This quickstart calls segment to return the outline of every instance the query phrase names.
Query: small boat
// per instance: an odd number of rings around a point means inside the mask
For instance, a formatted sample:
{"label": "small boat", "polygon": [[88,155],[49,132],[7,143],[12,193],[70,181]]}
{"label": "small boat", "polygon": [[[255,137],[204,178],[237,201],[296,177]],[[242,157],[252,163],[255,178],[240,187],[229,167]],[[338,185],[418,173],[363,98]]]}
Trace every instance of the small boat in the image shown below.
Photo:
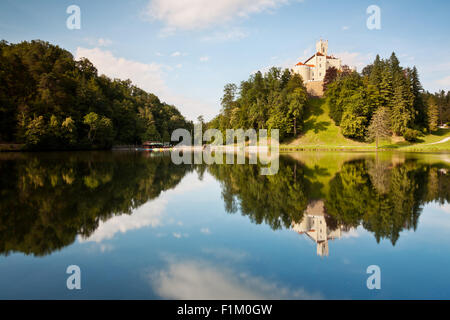
{"label": "small boat", "polygon": [[151,151],[155,152],[160,151],[167,151],[171,149],[173,147],[169,144],[166,144],[161,142],[157,142],[147,141],[143,143],[141,147],[136,148],[136,150],[141,151]]}

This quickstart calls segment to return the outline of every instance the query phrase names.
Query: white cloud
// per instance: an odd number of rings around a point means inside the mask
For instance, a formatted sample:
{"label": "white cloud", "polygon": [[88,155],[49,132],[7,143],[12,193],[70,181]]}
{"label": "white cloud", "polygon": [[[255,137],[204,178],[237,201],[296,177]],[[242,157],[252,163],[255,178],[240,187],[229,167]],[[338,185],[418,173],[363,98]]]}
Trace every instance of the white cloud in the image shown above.
{"label": "white cloud", "polygon": [[112,40],[108,39],[99,38],[98,41],[98,45],[103,47],[110,46],[112,44]]}
{"label": "white cloud", "polygon": [[202,114],[207,119],[213,118],[217,112],[212,103],[205,101],[189,97],[176,93],[166,85],[164,69],[170,69],[164,65],[156,63],[143,63],[119,57],[115,57],[112,52],[98,48],[89,49],[78,47],[75,55],[77,60],[83,57],[88,58],[95,66],[98,70],[100,74],[104,74],[112,78],[129,79],[137,86],[144,90],[155,94],[163,101],[176,106],[184,116],[191,120],[196,119],[198,115]]}
{"label": "white cloud", "polygon": [[205,62],[209,61],[209,57],[207,56],[203,56],[199,58],[200,62]]}
{"label": "white cloud", "polygon": [[84,57],[88,58],[93,63],[100,73],[113,78],[130,79],[144,90],[157,94],[161,94],[167,90],[167,88],[163,79],[163,66],[159,64],[155,63],[146,64],[122,58],[115,57],[111,52],[97,48],[89,49],[78,47],[76,53],[76,60]]}
{"label": "white cloud", "polygon": [[436,83],[441,86],[445,88],[443,89],[447,89],[450,88],[450,76],[447,76],[441,79],[437,80],[436,79]]}
{"label": "white cloud", "polygon": [[171,55],[172,57],[176,57],[181,56],[181,52],[177,51],[175,53],[174,51]]}
{"label": "white cloud", "polygon": [[247,299],[252,300],[275,299],[322,299],[321,295],[317,293],[308,293],[302,288],[294,290],[274,282],[268,281],[260,277],[256,277],[248,274],[203,262],[193,261],[182,261],[169,263],[167,270],[162,270],[150,275],[151,284],[157,294],[163,298],[170,299],[206,299],[210,300],[233,299],[240,300]]}
{"label": "white cloud", "polygon": [[237,17],[247,17],[252,14],[273,10],[282,5],[288,4],[289,0],[192,0],[188,1],[172,0],[151,0],[148,5],[145,13],[150,19],[161,21],[166,25],[165,33],[170,33],[177,29],[183,29],[188,30],[204,28],[212,25],[219,24],[230,21]]}
{"label": "white cloud", "polygon": [[372,62],[373,58],[372,54],[362,54],[358,52],[352,52],[344,51],[346,52],[342,52],[333,54],[336,58],[341,58],[342,64],[346,64],[350,67],[355,67],[360,71],[367,65]]}
{"label": "white cloud", "polygon": [[200,232],[206,234],[211,234],[211,230],[210,232],[209,228],[201,228]]}
{"label": "white cloud", "polygon": [[349,231],[345,232],[342,233],[342,238],[356,238],[360,237],[360,232],[362,231],[357,231],[359,230],[355,228],[351,228]]}
{"label": "white cloud", "polygon": [[227,41],[238,40],[246,38],[249,36],[249,32],[246,31],[240,28],[233,28],[229,30],[216,32],[210,35],[202,37],[201,39],[202,41],[211,42],[222,42]]}
{"label": "white cloud", "polygon": [[342,30],[344,31],[349,30],[350,27],[348,26],[342,26]]}
{"label": "white cloud", "polygon": [[138,229],[149,226],[154,227],[160,226],[162,222],[161,220],[165,210],[168,200],[161,198],[148,202],[135,210],[131,215],[125,214],[113,217],[106,221],[101,221],[97,229],[87,238],[79,237],[79,242],[95,242],[99,243],[105,240],[113,238],[114,235],[119,232],[124,233],[131,230]]}
{"label": "white cloud", "polygon": [[96,39],[92,38],[85,38],[85,41],[91,45],[91,46],[106,47],[107,47],[113,44],[112,40],[111,40],[107,38],[100,38]]}

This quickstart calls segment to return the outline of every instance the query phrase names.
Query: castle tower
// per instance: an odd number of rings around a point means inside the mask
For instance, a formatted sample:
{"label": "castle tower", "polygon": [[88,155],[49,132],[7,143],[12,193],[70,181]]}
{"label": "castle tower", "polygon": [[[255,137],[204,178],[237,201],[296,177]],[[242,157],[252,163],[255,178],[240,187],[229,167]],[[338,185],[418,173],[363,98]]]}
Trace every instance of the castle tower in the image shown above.
{"label": "castle tower", "polygon": [[328,46],[328,40],[325,41],[321,39],[321,40],[316,43],[316,52],[318,52],[324,55],[325,56],[327,56]]}

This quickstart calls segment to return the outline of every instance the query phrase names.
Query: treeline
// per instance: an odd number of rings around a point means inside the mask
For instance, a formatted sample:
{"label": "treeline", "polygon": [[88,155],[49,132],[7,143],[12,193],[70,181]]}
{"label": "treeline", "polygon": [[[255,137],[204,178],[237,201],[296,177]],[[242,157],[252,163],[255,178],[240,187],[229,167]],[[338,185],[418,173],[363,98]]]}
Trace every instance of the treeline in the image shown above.
{"label": "treeline", "polygon": [[236,129],[240,128],[247,129],[279,129],[280,139],[283,139],[289,136],[295,136],[302,128],[302,122],[308,97],[302,78],[298,75],[293,73],[286,68],[284,71],[279,68],[273,68],[263,75],[260,71],[250,76],[247,81],[242,81],[239,87],[235,84],[227,84],[224,89],[224,94],[221,100],[222,109],[219,115],[209,122],[208,127],[219,129],[225,134],[225,129]]}
{"label": "treeline", "polygon": [[[440,116],[437,104],[431,102],[429,95],[425,94],[421,85],[416,67],[410,68],[402,68],[398,59],[394,52],[389,59],[381,59],[378,55],[373,63],[365,67],[360,74],[356,72],[347,72],[337,73],[330,69],[327,70],[326,100],[328,104],[331,117],[341,129],[344,136],[359,140],[370,140],[381,135],[387,137],[392,134],[403,136],[406,140],[413,141],[422,134],[437,130]],[[336,75],[330,82],[330,74]]]}
{"label": "treeline", "polygon": [[99,75],[94,65],[86,58],[75,61],[71,53],[59,47],[39,40],[12,44],[0,41],[0,142],[25,143],[28,148],[41,149],[108,148],[115,144],[137,144],[147,140],[170,141],[170,133],[177,128],[192,128],[192,123],[187,121],[174,106],[161,102],[155,94],[148,93],[133,85],[130,80],[111,79],[103,75]]}
{"label": "treeline", "polygon": [[[423,90],[416,67],[410,68],[403,68],[394,52],[389,59],[381,59],[378,55],[373,63],[367,66],[359,73],[345,66],[339,71],[332,67],[327,70],[323,86],[331,117],[341,129],[343,135],[349,138],[362,141],[370,141],[381,138],[389,138],[394,134],[410,141],[416,140],[420,135],[436,131],[440,125],[450,122],[450,92],[428,93]],[[218,116],[208,123],[208,127],[219,129],[225,134],[225,129],[280,129],[280,140],[295,136],[301,132],[305,114],[311,106],[307,92],[301,77],[287,69],[273,68],[264,74],[260,72],[251,75],[248,80],[241,82],[239,86],[232,84],[225,85],[221,103],[222,109]]]}
{"label": "treeline", "polygon": [[425,93],[425,100],[434,112],[433,115],[435,121],[436,117],[439,125],[450,124],[450,91],[445,92],[444,89],[440,91],[433,94],[428,92]]}

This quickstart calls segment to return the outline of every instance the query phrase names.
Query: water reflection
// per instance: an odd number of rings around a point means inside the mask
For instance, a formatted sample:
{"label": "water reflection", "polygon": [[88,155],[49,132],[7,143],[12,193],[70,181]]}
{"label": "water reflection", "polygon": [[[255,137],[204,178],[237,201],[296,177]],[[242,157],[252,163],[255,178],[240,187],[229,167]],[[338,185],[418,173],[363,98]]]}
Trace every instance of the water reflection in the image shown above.
{"label": "water reflection", "polygon": [[279,174],[272,176],[260,176],[256,168],[249,166],[208,166],[209,172],[222,183],[222,195],[226,210],[230,213],[240,212],[256,224],[266,223],[274,229],[289,228],[304,233],[318,244],[317,251],[318,255],[329,255],[328,240],[340,237],[342,233],[360,226],[373,233],[377,242],[383,239],[389,239],[394,246],[403,230],[416,230],[422,209],[425,204],[436,201],[442,204],[450,201],[450,181],[447,158],[430,159],[425,157],[387,154],[383,158],[373,155],[351,155],[347,158],[341,159],[335,157],[322,159],[293,159],[289,156],[281,160]]}
{"label": "water reflection", "polygon": [[240,272],[232,267],[226,267],[222,265],[216,265],[210,262],[201,260],[182,260],[180,261],[169,261],[166,269],[152,273],[149,277],[150,283],[154,290],[161,297],[168,299],[177,299],[184,300],[188,299],[227,300],[231,299],[236,300],[255,300],[278,299],[300,299],[304,300],[317,299],[324,299],[320,293],[307,291],[303,288],[291,288],[282,284],[259,277],[251,274]]}
{"label": "water reflection", "polygon": [[292,225],[292,229],[300,234],[305,235],[317,245],[317,255],[322,256],[329,256],[329,248],[328,241],[331,240],[340,239],[343,233],[351,230],[343,225],[337,225],[333,218],[325,212],[325,205],[323,199],[309,203],[302,219],[299,223],[293,222]]}
{"label": "water reflection", "polygon": [[[166,157],[162,156],[149,158],[148,154],[143,153],[115,152],[82,152],[78,153],[12,154],[2,154],[0,160],[0,192],[2,196],[0,202],[0,253],[4,255],[14,252],[19,252],[41,256],[49,254],[74,242],[77,235],[87,240],[98,229],[103,227],[105,222],[118,215],[127,221],[129,227],[142,222],[142,218],[151,219],[148,215],[132,217],[133,211],[159,196],[161,192],[175,187],[186,173],[193,169],[188,166],[176,166]],[[155,223],[153,219],[147,223]],[[130,217],[128,221],[124,215]]]}
{"label": "water reflection", "polygon": [[0,195],[0,253],[4,255],[14,252],[44,256],[71,244],[79,236],[81,242],[98,242],[112,237],[117,233],[148,226],[160,225],[162,212],[166,203],[158,198],[162,191],[174,188],[188,172],[196,171],[200,180],[206,174],[213,176],[221,185],[223,202],[228,213],[243,215],[256,224],[267,223],[273,230],[286,228],[304,234],[317,244],[317,255],[329,256],[329,240],[338,239],[359,225],[373,234],[376,240],[387,239],[395,246],[403,230],[416,230],[423,207],[426,203],[436,201],[442,204],[450,201],[450,185],[448,159],[440,157],[389,155],[380,156],[351,154],[341,158],[335,154],[322,157],[306,154],[281,157],[278,175],[262,176],[258,165],[174,165],[168,156],[129,152],[87,152],[82,153],[2,154],[0,158]]}

